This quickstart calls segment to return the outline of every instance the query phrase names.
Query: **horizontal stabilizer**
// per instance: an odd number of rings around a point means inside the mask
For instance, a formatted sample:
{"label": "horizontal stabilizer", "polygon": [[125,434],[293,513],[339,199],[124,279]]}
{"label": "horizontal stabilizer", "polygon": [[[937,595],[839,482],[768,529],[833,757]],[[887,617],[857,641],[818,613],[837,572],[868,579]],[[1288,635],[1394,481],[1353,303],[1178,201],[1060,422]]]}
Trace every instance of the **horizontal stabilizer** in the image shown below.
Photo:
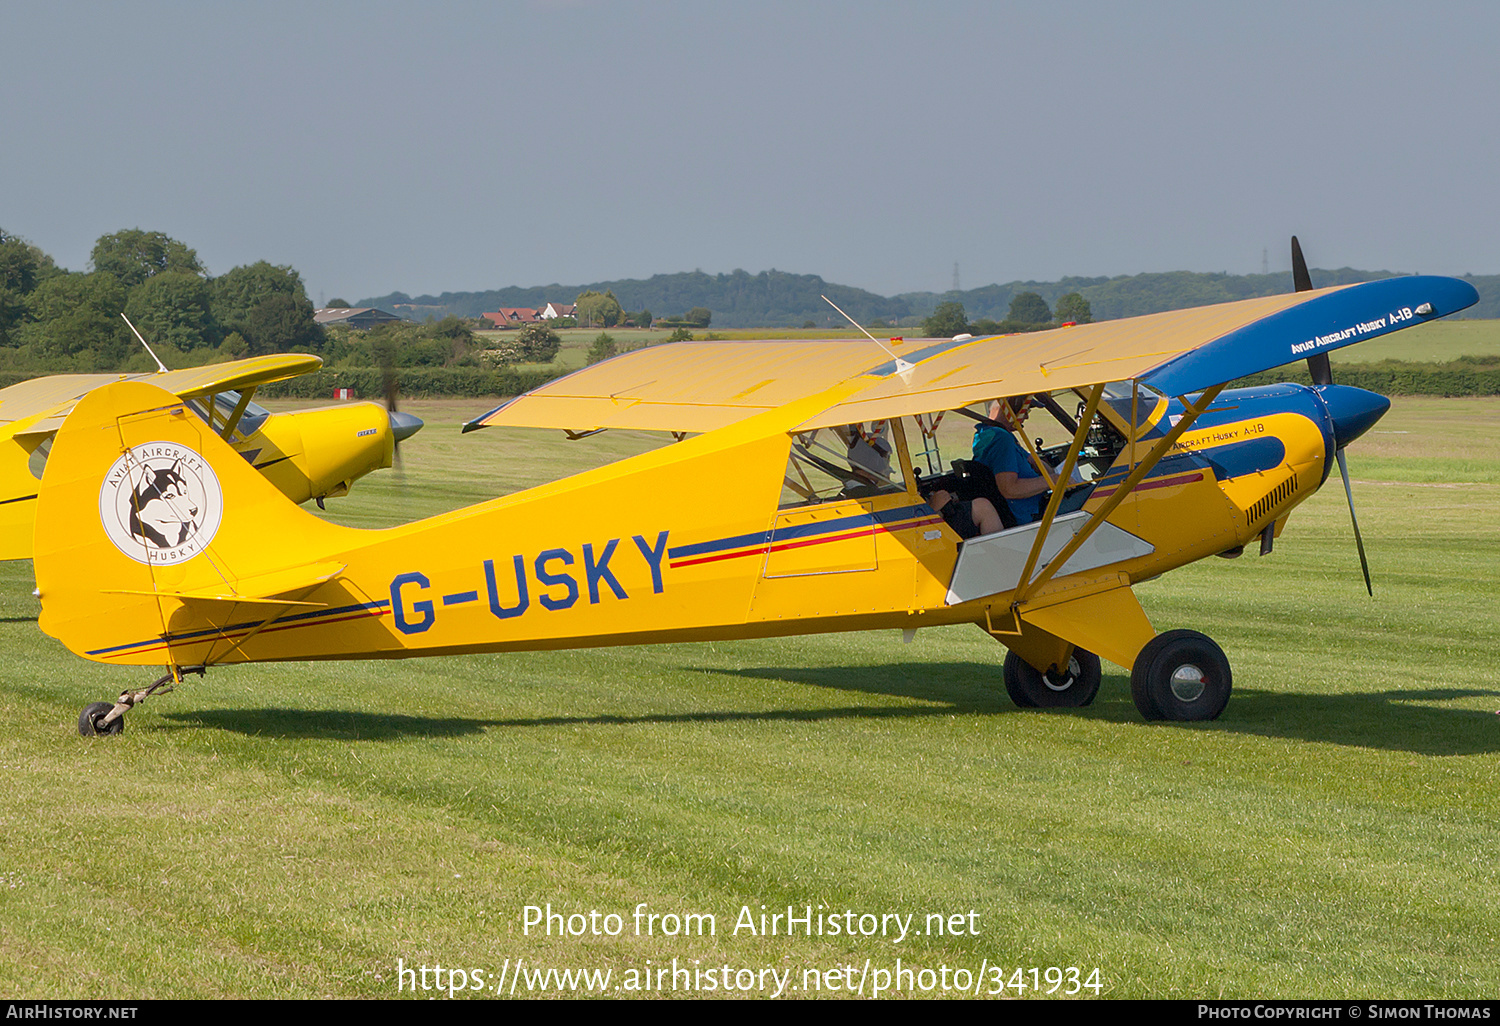
{"label": "horizontal stabilizer", "polygon": [[130,594],[172,598],[182,601],[241,603],[318,608],[326,607],[329,603],[299,601],[285,596],[301,595],[332,579],[345,569],[346,564],[339,562],[325,562],[317,564],[227,581],[218,585],[187,590],[159,587],[155,590],[133,589],[104,589],[104,594]]}

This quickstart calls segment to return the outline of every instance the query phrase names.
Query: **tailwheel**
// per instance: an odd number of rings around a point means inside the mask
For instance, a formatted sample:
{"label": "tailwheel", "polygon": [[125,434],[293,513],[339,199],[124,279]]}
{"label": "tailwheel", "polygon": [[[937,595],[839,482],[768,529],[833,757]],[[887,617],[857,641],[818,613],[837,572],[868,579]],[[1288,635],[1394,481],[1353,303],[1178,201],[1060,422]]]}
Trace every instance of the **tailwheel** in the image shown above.
{"label": "tailwheel", "polygon": [[1229,662],[1221,648],[1207,636],[1192,630],[1173,630],[1158,635],[1145,645],[1135,661],[1131,676],[1132,697],[1139,711],[1147,720],[1202,721],[1217,719],[1228,702],[1233,684]]}
{"label": "tailwheel", "polygon": [[1065,669],[1051,668],[1045,672],[1037,670],[1014,652],[1008,652],[1004,661],[1003,676],[1007,692],[1016,705],[1023,708],[1075,708],[1090,705],[1096,696],[1102,679],[1102,670],[1099,656],[1075,646]]}
{"label": "tailwheel", "polygon": [[105,702],[94,702],[83,708],[78,721],[78,730],[81,737],[106,736],[120,734],[124,728],[123,713],[110,720],[105,719],[115,707],[115,703]]}
{"label": "tailwheel", "polygon": [[95,702],[85,707],[80,714],[78,725],[79,734],[85,737],[118,735],[124,730],[123,714],[147,698],[172,692],[176,684],[182,683],[185,674],[192,673],[203,676],[206,670],[206,666],[174,667],[147,688],[123,692],[116,702]]}

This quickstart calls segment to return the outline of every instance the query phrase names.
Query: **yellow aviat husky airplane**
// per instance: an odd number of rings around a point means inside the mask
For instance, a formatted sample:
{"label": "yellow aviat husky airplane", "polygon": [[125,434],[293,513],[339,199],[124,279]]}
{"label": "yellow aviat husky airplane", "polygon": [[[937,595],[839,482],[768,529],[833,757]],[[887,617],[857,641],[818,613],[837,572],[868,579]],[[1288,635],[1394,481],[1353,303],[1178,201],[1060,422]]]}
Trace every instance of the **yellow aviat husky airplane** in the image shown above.
{"label": "yellow aviat husky airplane", "polygon": [[[1384,397],[1333,383],[1222,390],[1225,382],[1304,357],[1322,363],[1330,350],[1454,312],[1477,301],[1475,289],[1456,279],[1412,276],[1015,336],[891,342],[847,341],[681,343],[632,352],[548,384],[470,423],[563,428],[576,436],[610,427],[674,431],[676,443],[556,482],[389,530],[337,527],[293,505],[177,397],[146,382],[122,381],[84,396],[58,432],[40,493],[34,560],[44,630],[80,656],[107,664],[167,666],[160,682],[82,711],[81,733],[114,733],[129,706],[212,664],[275,660],[405,657],[975,623],[1008,648],[1003,679],[1019,705],[1084,705],[1100,686],[1099,655],[1131,670],[1134,700],[1147,719],[1213,719],[1226,705],[1232,678],[1220,647],[1196,631],[1154,632],[1131,586],[1207,555],[1236,553],[1257,538],[1267,550],[1292,509],[1321,485],[1340,451],[1387,410]],[[1067,420],[1072,440],[1052,452],[1030,452],[1044,476],[1089,482],[1066,497],[1055,490],[1038,521],[962,540],[924,498],[935,485],[959,486],[933,445],[933,417],[1000,396],[1035,396]]]}
{"label": "yellow aviat husky airplane", "polygon": [[374,470],[392,466],[393,445],[423,426],[417,418],[368,402],[274,414],[250,401],[256,387],[317,371],[323,362],[314,355],[287,354],[266,356],[190,369],[142,374],[70,374],[36,378],[0,390],[0,561],[32,557],[33,526],[41,480],[57,430],[78,401],[93,390],[123,380],[148,382],[177,396],[238,453],[295,504],[346,494],[353,481]]}

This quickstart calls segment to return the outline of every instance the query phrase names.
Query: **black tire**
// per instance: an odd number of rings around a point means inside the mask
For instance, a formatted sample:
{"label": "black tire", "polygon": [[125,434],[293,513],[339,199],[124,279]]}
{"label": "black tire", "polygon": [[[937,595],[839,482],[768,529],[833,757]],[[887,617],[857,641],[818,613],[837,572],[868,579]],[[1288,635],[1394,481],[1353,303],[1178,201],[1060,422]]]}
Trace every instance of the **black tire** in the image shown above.
{"label": "black tire", "polygon": [[1091,704],[1098,692],[1102,678],[1102,669],[1099,656],[1075,646],[1066,673],[1040,672],[1013,652],[1007,652],[1003,673],[1006,690],[1014,703],[1021,708],[1078,708]]}
{"label": "black tire", "polygon": [[1008,651],[1003,664],[1003,679],[1005,688],[1009,697],[1018,708],[1035,708],[1036,704],[1021,683],[1017,666],[1025,666],[1030,672],[1035,673],[1027,664],[1013,653]]}
{"label": "black tire", "polygon": [[1232,689],[1232,675],[1229,663],[1221,648],[1207,636],[1192,630],[1175,630],[1162,633],[1147,643],[1136,658],[1131,677],[1132,696],[1138,709],[1147,720],[1204,721],[1216,719],[1227,705]]}
{"label": "black tire", "polygon": [[107,702],[95,702],[85,707],[79,716],[78,729],[80,736],[88,737],[95,736],[108,736],[120,734],[124,728],[123,716],[117,718],[108,724],[101,726],[99,721],[113,709],[115,703]]}

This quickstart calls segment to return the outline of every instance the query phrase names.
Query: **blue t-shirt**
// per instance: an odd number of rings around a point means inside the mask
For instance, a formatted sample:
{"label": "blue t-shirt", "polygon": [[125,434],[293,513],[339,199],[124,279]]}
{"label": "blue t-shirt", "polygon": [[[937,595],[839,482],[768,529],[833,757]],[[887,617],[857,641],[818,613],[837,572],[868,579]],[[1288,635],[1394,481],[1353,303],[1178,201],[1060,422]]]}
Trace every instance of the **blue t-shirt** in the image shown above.
{"label": "blue t-shirt", "polygon": [[[1035,479],[1041,476],[1011,431],[988,425],[978,425],[973,440],[973,458],[989,467],[992,473],[1014,472],[1019,480]],[[1030,497],[1006,500],[1019,524],[1023,524],[1039,520],[1048,494],[1043,492]]]}

